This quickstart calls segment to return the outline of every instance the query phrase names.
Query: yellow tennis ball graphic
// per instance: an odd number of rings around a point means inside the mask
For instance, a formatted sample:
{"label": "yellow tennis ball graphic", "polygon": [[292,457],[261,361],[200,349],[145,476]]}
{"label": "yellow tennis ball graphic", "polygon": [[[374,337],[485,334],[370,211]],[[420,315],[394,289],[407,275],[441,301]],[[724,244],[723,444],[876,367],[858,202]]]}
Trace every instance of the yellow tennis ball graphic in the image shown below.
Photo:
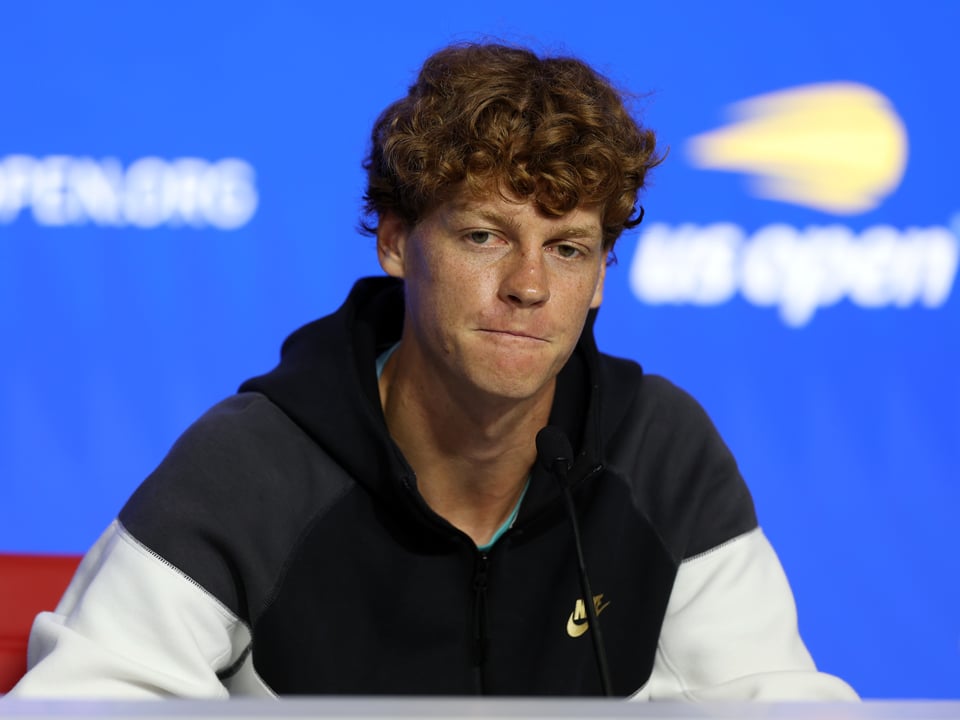
{"label": "yellow tennis ball graphic", "polygon": [[753,192],[758,196],[796,204],[836,214],[850,215],[871,211],[897,188],[904,174],[908,152],[908,140],[904,124],[887,98],[872,88],[851,82],[836,82],[796,87],[754,97],[734,104],[730,109],[734,119],[729,125],[693,137],[686,147],[693,164],[699,168],[742,172],[750,175]]}

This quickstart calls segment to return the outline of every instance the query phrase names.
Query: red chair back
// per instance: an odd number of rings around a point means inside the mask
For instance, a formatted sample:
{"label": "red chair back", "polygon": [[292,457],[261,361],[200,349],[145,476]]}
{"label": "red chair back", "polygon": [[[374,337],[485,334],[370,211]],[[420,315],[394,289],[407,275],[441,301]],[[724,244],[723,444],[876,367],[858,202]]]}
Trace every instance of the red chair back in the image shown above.
{"label": "red chair back", "polygon": [[28,639],[33,620],[39,612],[55,608],[79,563],[80,556],[28,555],[0,554],[0,694],[7,692],[22,676],[26,669],[26,655]]}

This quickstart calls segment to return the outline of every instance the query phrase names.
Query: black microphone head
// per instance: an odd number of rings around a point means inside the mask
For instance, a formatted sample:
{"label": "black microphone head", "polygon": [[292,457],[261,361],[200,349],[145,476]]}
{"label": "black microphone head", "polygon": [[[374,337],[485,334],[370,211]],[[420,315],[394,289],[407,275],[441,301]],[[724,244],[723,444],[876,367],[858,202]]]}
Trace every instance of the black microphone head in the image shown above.
{"label": "black microphone head", "polygon": [[550,471],[556,471],[559,466],[564,472],[572,466],[573,450],[570,441],[565,432],[556,426],[548,425],[540,430],[536,437],[536,443],[538,458]]}

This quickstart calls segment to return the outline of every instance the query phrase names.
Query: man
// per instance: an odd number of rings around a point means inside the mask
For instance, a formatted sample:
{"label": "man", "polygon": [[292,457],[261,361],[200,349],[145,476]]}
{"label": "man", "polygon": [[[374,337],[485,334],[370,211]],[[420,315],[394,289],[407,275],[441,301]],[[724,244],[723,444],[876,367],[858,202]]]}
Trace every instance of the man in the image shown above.
{"label": "man", "polygon": [[[39,616],[32,634],[29,671],[16,694],[219,697],[233,694],[612,695],[640,698],[855,698],[845,683],[817,672],[797,632],[792,596],[775,555],[756,524],[751,500],[732,457],[701,409],[689,396],[633,363],[598,354],[591,331],[593,313],[601,303],[608,255],[620,233],[641,220],[635,204],[648,170],[658,162],[653,133],[635,123],[610,85],[583,63],[496,45],[467,45],[444,49],[427,60],[409,94],[383,112],[373,131],[366,206],[385,277],[359,281],[339,311],[292,334],[275,371],[243,384],[240,393],[213,408],[182,436],[85,559],[56,612]],[[538,462],[537,433],[547,430]]]}

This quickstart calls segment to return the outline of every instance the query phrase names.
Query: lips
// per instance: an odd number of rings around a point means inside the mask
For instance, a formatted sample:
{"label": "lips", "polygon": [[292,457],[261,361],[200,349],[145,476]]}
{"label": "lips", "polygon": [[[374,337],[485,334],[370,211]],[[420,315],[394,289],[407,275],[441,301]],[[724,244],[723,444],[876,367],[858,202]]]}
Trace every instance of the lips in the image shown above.
{"label": "lips", "polygon": [[515,338],[519,340],[526,340],[542,342],[548,342],[546,338],[539,336],[528,331],[511,329],[484,328],[480,328],[480,332],[501,337],[505,339],[511,338]]}

